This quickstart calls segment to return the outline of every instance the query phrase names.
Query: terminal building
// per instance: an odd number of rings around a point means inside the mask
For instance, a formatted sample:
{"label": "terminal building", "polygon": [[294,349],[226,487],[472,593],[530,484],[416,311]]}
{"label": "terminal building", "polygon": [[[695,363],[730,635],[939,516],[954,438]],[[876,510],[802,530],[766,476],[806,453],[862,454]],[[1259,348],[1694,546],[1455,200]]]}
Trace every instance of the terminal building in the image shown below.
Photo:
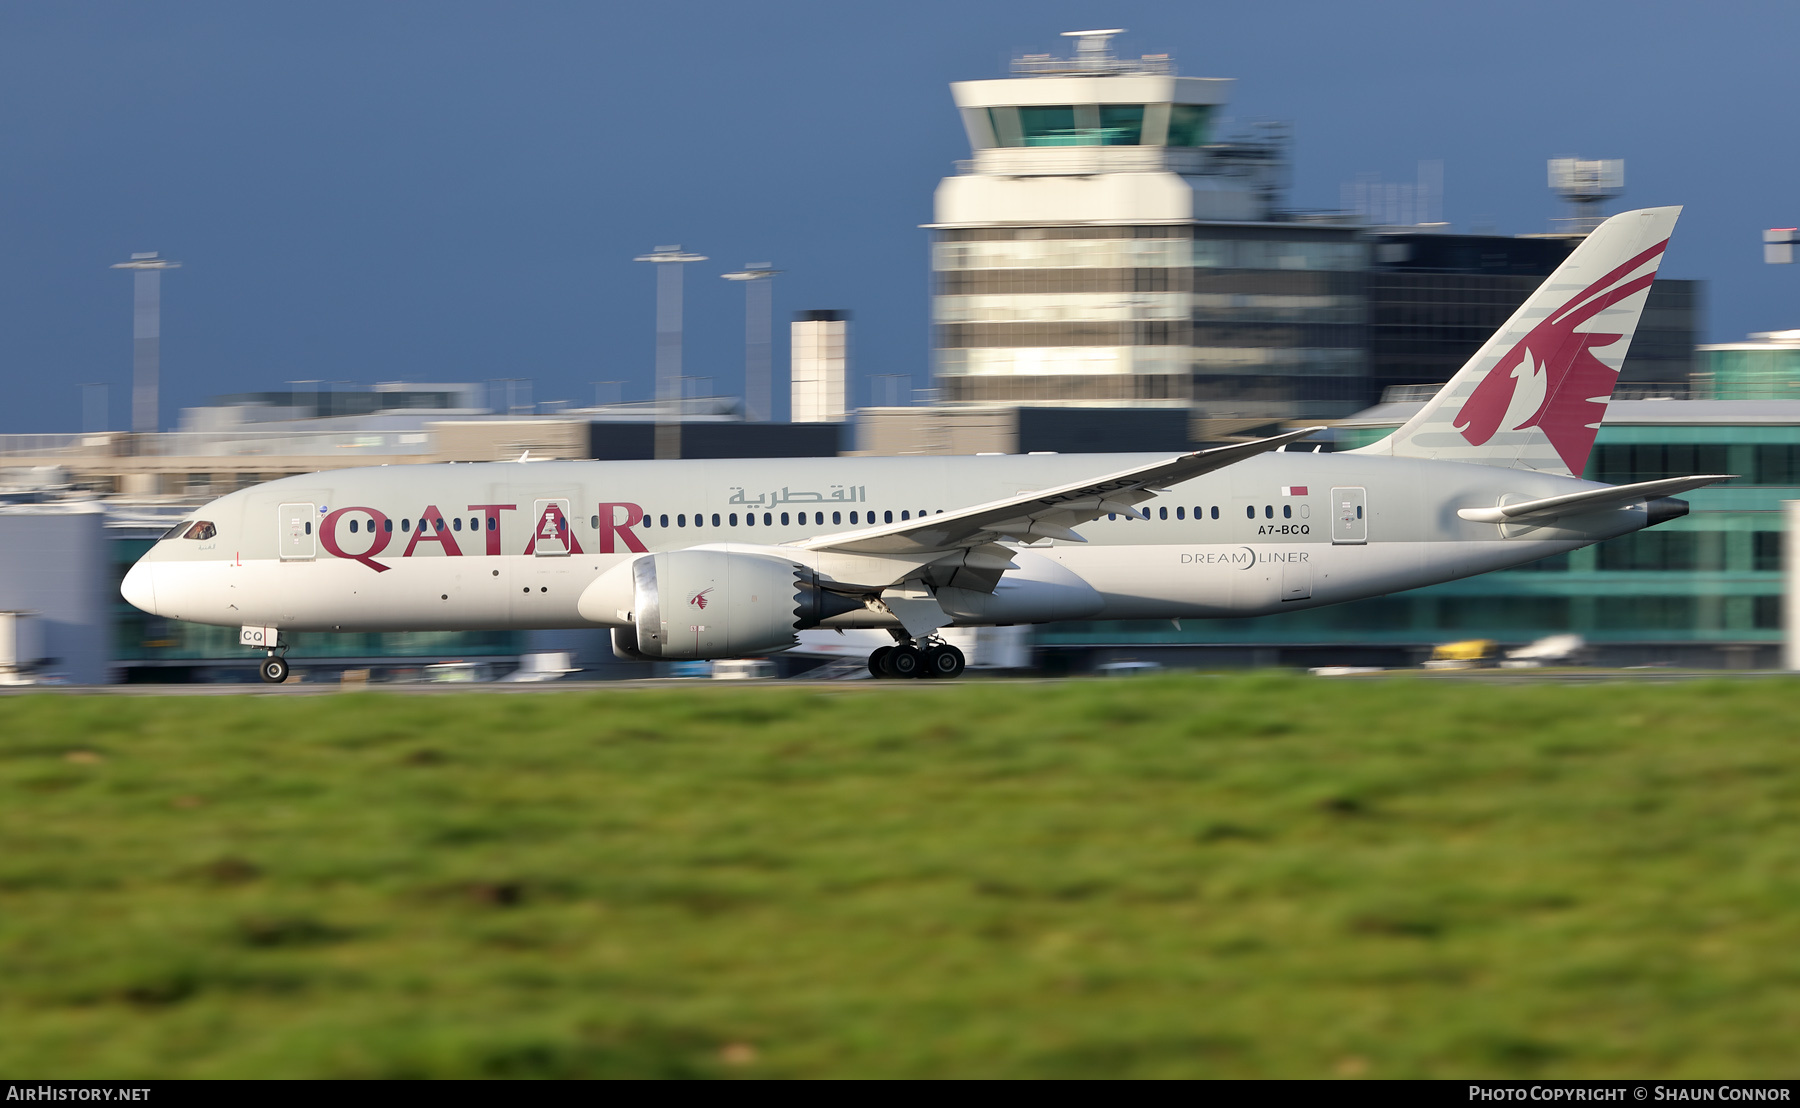
{"label": "terminal building", "polygon": [[1751,400],[1800,399],[1800,329],[1753,333],[1742,342],[1698,346],[1698,356],[1704,359],[1704,368],[1695,375],[1694,392],[1707,398],[1725,400]]}
{"label": "terminal building", "polygon": [[850,313],[838,310],[810,310],[797,313],[790,329],[790,349],[791,369],[790,394],[791,419],[797,424],[840,423],[847,418],[849,347],[848,324]]}
{"label": "terminal building", "polygon": [[[1374,228],[1368,236],[1373,248],[1367,283],[1369,376],[1365,407],[1397,387],[1433,391],[1461,368],[1579,243],[1580,234],[1506,236],[1458,234],[1410,229]],[[1618,396],[1686,395],[1695,368],[1695,345],[1703,328],[1704,282],[1658,277],[1652,286],[1619,381]]]}

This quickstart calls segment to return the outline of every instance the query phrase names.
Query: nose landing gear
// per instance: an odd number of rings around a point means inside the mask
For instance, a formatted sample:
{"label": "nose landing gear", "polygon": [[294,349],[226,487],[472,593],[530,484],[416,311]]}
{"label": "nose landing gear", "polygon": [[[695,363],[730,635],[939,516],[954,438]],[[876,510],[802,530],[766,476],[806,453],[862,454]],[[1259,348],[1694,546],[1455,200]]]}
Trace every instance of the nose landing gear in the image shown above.
{"label": "nose landing gear", "polygon": [[965,657],[957,647],[941,641],[928,641],[923,645],[905,641],[890,647],[881,647],[870,655],[868,663],[871,675],[878,679],[924,678],[929,677],[948,679],[960,676],[965,668]]}
{"label": "nose landing gear", "polygon": [[290,670],[284,656],[275,654],[272,650],[259,666],[259,675],[265,683],[278,684],[284,682],[289,675]]}
{"label": "nose landing gear", "polygon": [[278,684],[286,681],[290,671],[285,656],[289,645],[281,641],[283,636],[276,626],[258,625],[245,625],[240,628],[239,645],[264,650],[266,659],[259,665],[259,676],[264,683]]}

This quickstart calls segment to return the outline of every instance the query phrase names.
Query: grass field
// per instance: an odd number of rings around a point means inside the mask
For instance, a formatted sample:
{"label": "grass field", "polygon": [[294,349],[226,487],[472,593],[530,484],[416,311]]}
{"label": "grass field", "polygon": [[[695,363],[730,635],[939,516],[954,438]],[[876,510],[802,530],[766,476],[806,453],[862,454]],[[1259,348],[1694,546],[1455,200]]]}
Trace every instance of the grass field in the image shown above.
{"label": "grass field", "polygon": [[32,696],[0,700],[0,1072],[10,1077],[283,1076],[1797,1076],[1800,1060],[1800,682],[1504,686],[1400,679],[1348,683],[1254,674],[1046,684],[714,688],[521,695],[140,698]]}

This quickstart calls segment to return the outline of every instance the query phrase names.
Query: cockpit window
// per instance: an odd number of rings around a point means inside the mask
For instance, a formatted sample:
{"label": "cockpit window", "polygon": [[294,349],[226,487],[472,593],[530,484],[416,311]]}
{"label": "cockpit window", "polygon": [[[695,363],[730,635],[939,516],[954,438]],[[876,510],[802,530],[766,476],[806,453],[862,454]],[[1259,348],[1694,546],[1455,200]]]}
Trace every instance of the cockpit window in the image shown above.
{"label": "cockpit window", "polygon": [[171,528],[161,536],[159,541],[177,538],[190,526],[189,521],[182,521]]}
{"label": "cockpit window", "polygon": [[197,521],[188,528],[183,537],[192,540],[206,540],[215,537],[217,533],[215,525],[208,521]]}

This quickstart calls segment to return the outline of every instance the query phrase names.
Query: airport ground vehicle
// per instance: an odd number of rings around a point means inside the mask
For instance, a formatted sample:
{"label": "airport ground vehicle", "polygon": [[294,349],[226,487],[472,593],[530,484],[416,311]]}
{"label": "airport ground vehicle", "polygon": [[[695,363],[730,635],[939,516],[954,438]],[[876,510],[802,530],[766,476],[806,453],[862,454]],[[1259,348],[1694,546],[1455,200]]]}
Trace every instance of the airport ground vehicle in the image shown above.
{"label": "airport ground vehicle", "polygon": [[942,628],[1090,619],[1238,617],[1364,598],[1508,567],[1627,533],[1686,514],[1677,494],[1724,478],[1709,474],[1612,487],[1578,479],[1680,209],[1656,207],[1614,216],[1591,235],[1417,416],[1380,443],[1338,454],[1293,451],[1316,428],[1180,455],[1080,455],[537,463],[384,467],[287,478],[216,499],[173,530],[128,573],[122,592],[134,605],[165,617],[239,626],[242,644],[265,651],[264,680],[284,679],[283,632],[353,630],[609,627],[619,655],[644,660],[737,658],[784,650],[804,628],[882,628],[894,642],[873,652],[870,669],[886,677],[958,676],[965,662]]}
{"label": "airport ground vehicle", "polygon": [[1424,664],[1426,668],[1453,668],[1462,669],[1484,667],[1494,665],[1499,657],[1499,643],[1489,639],[1473,639],[1441,644],[1434,648],[1430,657]]}

